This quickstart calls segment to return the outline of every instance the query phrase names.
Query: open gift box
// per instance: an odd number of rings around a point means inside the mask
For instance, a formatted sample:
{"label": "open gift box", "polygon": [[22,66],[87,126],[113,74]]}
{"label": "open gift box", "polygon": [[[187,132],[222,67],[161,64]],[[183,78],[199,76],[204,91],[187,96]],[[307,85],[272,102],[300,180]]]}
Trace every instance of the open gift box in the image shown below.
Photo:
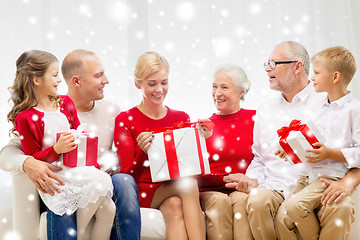
{"label": "open gift box", "polygon": [[277,132],[280,138],[278,147],[286,153],[290,163],[296,164],[301,163],[306,161],[305,155],[309,155],[312,154],[305,151],[308,149],[318,148],[312,145],[317,142],[321,142],[324,143],[324,139],[318,128],[316,126],[312,121],[307,121],[306,124],[301,124],[301,120],[293,120],[290,124],[291,125],[280,128]]}
{"label": "open gift box", "polygon": [[210,174],[210,170],[205,140],[203,134],[196,127],[185,127],[183,128],[166,130],[166,131],[154,134],[154,138],[148,152],[152,181],[155,182],[165,181],[182,177]]}
{"label": "open gift box", "polygon": [[[98,140],[98,137],[93,134],[84,132],[72,132],[78,136],[78,139],[76,139],[77,147],[73,150],[69,152],[61,154],[59,159],[61,163],[65,166],[69,167],[90,166],[94,166],[99,169],[99,165],[97,162]],[[62,133],[57,133],[57,141]]]}

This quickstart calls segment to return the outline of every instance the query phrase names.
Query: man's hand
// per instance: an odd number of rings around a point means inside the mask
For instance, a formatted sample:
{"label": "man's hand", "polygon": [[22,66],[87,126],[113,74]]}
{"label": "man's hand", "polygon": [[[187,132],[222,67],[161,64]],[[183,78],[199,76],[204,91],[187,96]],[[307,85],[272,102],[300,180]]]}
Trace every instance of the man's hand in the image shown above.
{"label": "man's hand", "polygon": [[53,180],[57,181],[62,185],[66,184],[58,175],[53,172],[56,172],[62,170],[62,168],[48,163],[37,160],[33,157],[29,157],[24,161],[23,166],[23,171],[27,174],[29,178],[41,192],[50,194],[52,197],[55,193],[48,187],[51,186],[56,192],[60,193],[61,191],[58,187]]}
{"label": "man's hand", "polygon": [[234,188],[239,191],[241,192],[250,193],[250,191],[258,186],[257,180],[256,179],[252,179],[243,174],[237,173],[239,174],[231,174],[223,178],[224,182],[226,183],[225,186],[229,188]]}
{"label": "man's hand", "polygon": [[324,192],[321,198],[321,201],[322,205],[332,204],[333,202],[338,203],[345,197],[351,195],[354,188],[353,184],[349,181],[342,179],[338,181],[324,180],[326,179],[320,178],[321,182],[327,186],[327,188]]}

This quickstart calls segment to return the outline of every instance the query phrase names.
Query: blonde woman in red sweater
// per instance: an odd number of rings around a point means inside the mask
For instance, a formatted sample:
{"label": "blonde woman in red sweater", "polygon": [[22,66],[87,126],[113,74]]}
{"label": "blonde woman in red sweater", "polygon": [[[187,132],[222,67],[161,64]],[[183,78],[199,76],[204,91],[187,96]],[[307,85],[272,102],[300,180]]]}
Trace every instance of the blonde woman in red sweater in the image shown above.
{"label": "blonde woman in red sweater", "polygon": [[153,183],[151,180],[150,170],[147,163],[147,151],[150,146],[153,136],[151,129],[162,127],[170,127],[175,123],[181,121],[189,122],[190,118],[185,112],[171,109],[163,104],[169,88],[169,65],[166,59],[156,52],[146,52],[139,57],[137,63],[134,74],[135,76],[135,85],[142,93],[143,98],[140,104],[118,115],[115,120],[114,141],[119,159],[120,171],[129,174],[133,176],[138,186],[140,206],[159,209],[162,213],[164,217],[166,226],[166,239],[170,240],[173,239],[180,240],[184,239],[205,240],[205,226],[203,214],[200,207],[198,186],[195,179],[188,179],[186,188],[182,187],[184,182],[180,181],[170,181],[162,183]]}

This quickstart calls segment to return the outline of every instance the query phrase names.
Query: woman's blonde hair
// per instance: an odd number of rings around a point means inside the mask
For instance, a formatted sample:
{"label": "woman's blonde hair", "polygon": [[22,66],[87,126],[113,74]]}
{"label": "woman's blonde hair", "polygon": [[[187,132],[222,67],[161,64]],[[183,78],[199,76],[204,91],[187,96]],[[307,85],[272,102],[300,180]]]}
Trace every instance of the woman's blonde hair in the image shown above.
{"label": "woman's blonde hair", "polygon": [[[8,88],[12,97],[8,100],[13,102],[12,108],[7,116],[8,121],[13,122],[13,128],[8,132],[17,135],[14,121],[18,113],[22,111],[26,110],[37,105],[37,101],[35,93],[35,86],[33,80],[34,76],[40,77],[44,75],[48,68],[51,64],[58,61],[56,57],[52,54],[44,51],[38,50],[30,50],[23,53],[19,57],[16,62],[16,73],[14,81],[13,86]],[[57,104],[60,102],[60,97],[56,96],[49,96],[49,99]]]}
{"label": "woman's blonde hair", "polygon": [[146,52],[141,55],[138,58],[134,72],[135,80],[137,81],[141,81],[147,78],[151,75],[163,69],[169,72],[169,65],[167,60],[162,56],[156,52]]}

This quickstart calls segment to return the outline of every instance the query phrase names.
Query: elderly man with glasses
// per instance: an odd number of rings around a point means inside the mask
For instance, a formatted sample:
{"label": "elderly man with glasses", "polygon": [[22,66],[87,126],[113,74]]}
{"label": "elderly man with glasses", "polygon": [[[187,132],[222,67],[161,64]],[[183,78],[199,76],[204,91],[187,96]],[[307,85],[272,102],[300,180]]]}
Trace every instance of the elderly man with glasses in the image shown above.
{"label": "elderly man with glasses", "polygon": [[[287,164],[275,155],[278,140],[277,129],[289,124],[291,120],[296,119],[305,121],[313,117],[320,111],[322,101],[326,100],[326,95],[315,92],[308,78],[310,62],[307,50],[297,42],[288,41],[281,43],[274,48],[268,61],[263,64],[268,75],[270,88],[280,92],[277,97],[262,104],[258,109],[254,127],[253,150],[254,157],[245,174],[237,183],[237,190],[249,193],[245,200],[248,219],[253,237],[257,240],[264,239],[268,240],[277,239],[274,221],[277,212],[287,214],[281,207],[284,198],[297,191],[294,187],[299,176],[299,172],[296,165]],[[325,235],[333,232],[339,213],[338,209],[331,204],[322,207],[318,212],[318,218]],[[324,193],[326,198],[334,200],[334,196],[339,196],[333,192],[340,189],[328,182],[330,191]],[[342,193],[351,194],[352,189],[357,185],[358,181],[352,181]],[[318,233],[314,232],[314,239],[317,239]],[[336,239],[331,237],[322,239]],[[355,176],[355,172],[349,175]]]}

